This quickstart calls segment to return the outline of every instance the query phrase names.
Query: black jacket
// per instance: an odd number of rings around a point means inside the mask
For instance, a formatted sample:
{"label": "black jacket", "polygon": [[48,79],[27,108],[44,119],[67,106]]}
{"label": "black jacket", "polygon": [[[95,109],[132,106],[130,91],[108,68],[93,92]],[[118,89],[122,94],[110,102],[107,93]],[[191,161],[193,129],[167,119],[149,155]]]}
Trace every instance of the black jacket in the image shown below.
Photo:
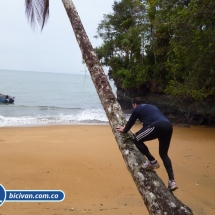
{"label": "black jacket", "polygon": [[161,112],[158,108],[152,105],[148,104],[139,104],[132,112],[132,113],[124,129],[123,130],[124,133],[127,133],[131,128],[134,124],[137,119],[139,119],[142,123],[144,127],[146,127],[150,125],[153,125],[159,122],[165,122],[163,121],[170,122]]}

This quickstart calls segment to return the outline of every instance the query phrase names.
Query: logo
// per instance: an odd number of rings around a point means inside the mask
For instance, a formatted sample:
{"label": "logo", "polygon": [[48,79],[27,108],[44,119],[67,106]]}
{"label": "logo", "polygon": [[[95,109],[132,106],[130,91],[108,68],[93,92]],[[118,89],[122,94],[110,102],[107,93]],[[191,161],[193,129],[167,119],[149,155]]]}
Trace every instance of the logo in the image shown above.
{"label": "logo", "polygon": [[5,189],[0,183],[0,206],[2,206],[4,202],[60,202],[64,200],[65,196],[64,192],[60,190],[5,190]]}

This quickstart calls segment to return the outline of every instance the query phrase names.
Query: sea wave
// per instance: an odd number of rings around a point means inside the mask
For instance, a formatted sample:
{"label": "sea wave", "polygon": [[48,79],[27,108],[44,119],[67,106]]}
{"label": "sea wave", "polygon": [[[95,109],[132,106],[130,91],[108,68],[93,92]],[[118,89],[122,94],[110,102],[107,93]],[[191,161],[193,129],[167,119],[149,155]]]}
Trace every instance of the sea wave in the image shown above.
{"label": "sea wave", "polygon": [[108,120],[104,111],[105,110],[97,109],[86,109],[77,112],[68,114],[60,113],[53,115],[42,115],[24,116],[14,117],[8,116],[4,116],[0,115],[0,126],[18,126],[37,125],[41,125],[62,124],[66,124],[87,123],[106,123],[109,121]]}
{"label": "sea wave", "polygon": [[7,108],[14,109],[19,109],[17,108],[22,109],[20,108],[26,109],[30,108],[35,109],[48,109],[59,110],[57,109],[61,110],[63,109],[66,110],[78,110],[82,108],[71,107],[67,107],[55,106],[44,106],[46,105],[42,106],[26,105],[17,105],[8,103],[4,103],[0,102],[0,107],[3,108],[9,109]]}

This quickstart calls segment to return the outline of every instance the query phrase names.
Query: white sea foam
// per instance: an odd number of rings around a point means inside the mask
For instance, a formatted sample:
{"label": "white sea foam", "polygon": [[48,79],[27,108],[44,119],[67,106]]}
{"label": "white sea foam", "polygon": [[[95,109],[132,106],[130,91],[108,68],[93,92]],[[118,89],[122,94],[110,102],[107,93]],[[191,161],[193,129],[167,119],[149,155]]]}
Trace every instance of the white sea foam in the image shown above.
{"label": "white sea foam", "polygon": [[39,125],[60,124],[64,124],[85,123],[105,123],[109,122],[104,111],[99,109],[85,109],[87,110],[82,110],[76,113],[67,114],[67,115],[61,113],[56,115],[47,115],[43,116],[39,115],[30,116],[10,117],[0,116],[0,126],[13,126],[34,125]]}

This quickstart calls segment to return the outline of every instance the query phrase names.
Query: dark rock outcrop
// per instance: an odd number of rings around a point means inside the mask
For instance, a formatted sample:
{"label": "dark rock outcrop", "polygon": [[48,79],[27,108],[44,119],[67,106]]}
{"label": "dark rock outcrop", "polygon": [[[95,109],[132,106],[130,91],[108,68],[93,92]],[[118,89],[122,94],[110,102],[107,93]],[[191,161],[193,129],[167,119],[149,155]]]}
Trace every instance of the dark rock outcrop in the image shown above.
{"label": "dark rock outcrop", "polygon": [[147,103],[152,104],[158,107],[170,121],[174,124],[186,126],[191,125],[200,125],[215,126],[215,101],[212,99],[208,99],[204,101],[197,101],[185,98],[177,98],[171,95],[159,93],[146,92],[142,93],[141,91],[137,92],[127,91],[121,89],[117,89],[117,98],[122,108],[125,113],[130,113],[132,109],[131,102],[132,98],[138,97],[144,102],[142,103]]}

